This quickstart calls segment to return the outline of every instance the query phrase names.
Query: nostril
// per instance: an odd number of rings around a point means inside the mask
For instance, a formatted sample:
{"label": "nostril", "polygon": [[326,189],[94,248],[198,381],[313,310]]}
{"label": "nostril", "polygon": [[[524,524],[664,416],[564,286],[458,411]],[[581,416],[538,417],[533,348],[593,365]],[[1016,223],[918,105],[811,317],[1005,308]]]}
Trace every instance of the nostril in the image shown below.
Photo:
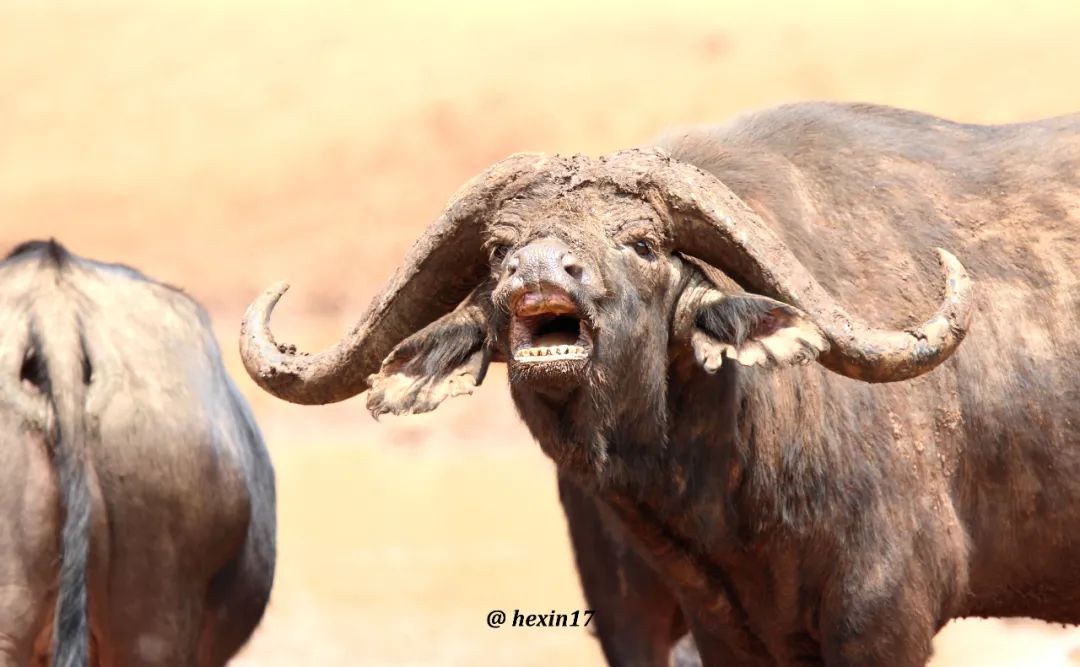
{"label": "nostril", "polygon": [[564,254],[561,261],[564,269],[570,276],[579,281],[583,273],[583,267],[574,255],[568,252]]}

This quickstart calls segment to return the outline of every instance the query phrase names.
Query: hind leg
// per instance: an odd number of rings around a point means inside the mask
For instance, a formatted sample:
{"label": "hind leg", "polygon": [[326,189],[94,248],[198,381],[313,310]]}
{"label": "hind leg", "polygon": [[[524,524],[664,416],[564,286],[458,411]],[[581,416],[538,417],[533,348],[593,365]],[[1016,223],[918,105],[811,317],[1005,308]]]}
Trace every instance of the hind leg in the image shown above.
{"label": "hind leg", "polygon": [[[43,630],[50,626],[48,619],[49,603],[55,599],[43,590],[36,594],[31,588],[8,584],[0,586],[0,667],[25,667],[32,664],[43,664],[51,643],[47,641],[36,641]],[[4,554],[0,554],[0,559],[4,558]]]}
{"label": "hind leg", "polygon": [[274,577],[276,558],[276,500],[272,468],[264,450],[256,450],[250,483],[250,518],[245,539],[237,555],[226,564],[212,579],[207,591],[206,612],[199,644],[198,663],[200,667],[221,667],[239,651],[248,640],[261,620],[269,599]]}
{"label": "hind leg", "polygon": [[198,651],[198,667],[222,667],[246,644],[261,619],[268,602],[274,574],[274,554],[272,535],[268,549],[264,536],[250,535],[240,554],[216,575],[210,583]]}
{"label": "hind leg", "polygon": [[257,606],[260,615],[266,601],[269,581],[252,584],[252,559],[244,556],[246,548],[214,574],[193,572],[180,564],[194,560],[192,550],[157,550],[155,559],[114,558],[128,567],[115,567],[109,592],[107,645],[102,647],[102,664],[111,667],[221,667],[248,638],[259,617],[251,619],[250,606]]}
{"label": "hind leg", "polygon": [[102,647],[102,664],[114,667],[195,667],[199,629],[203,609],[202,590],[173,568],[159,563],[153,575],[139,577],[147,584],[139,589],[114,586],[110,592],[108,643]]}
{"label": "hind leg", "polygon": [[[37,637],[47,628],[53,607],[59,531],[59,504],[55,478],[44,443],[38,436],[24,432],[22,424],[10,423],[0,412],[0,667],[20,667],[31,664]],[[43,642],[46,647],[52,642]]]}

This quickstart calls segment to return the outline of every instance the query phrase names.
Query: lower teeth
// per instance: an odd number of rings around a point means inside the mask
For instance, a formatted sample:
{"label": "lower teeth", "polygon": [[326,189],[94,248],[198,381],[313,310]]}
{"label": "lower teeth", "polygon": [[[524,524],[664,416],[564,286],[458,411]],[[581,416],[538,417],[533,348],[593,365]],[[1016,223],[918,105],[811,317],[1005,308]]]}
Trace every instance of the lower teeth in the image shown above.
{"label": "lower teeth", "polygon": [[520,349],[515,352],[514,357],[516,361],[527,362],[532,362],[547,361],[569,359],[583,359],[588,357],[585,348],[575,345],[561,345],[559,346],[533,347]]}

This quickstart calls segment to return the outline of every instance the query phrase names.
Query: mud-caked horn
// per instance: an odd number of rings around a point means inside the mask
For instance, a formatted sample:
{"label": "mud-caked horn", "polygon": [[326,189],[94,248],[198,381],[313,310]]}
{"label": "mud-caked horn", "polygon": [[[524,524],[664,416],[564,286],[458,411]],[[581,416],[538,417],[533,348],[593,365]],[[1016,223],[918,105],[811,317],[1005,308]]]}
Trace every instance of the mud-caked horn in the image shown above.
{"label": "mud-caked horn", "polygon": [[287,401],[304,404],[324,404],[343,400],[367,390],[367,379],[397,343],[454,308],[486,276],[487,266],[480,236],[484,215],[506,197],[512,196],[516,184],[543,169],[548,158],[543,155],[519,153],[497,163],[464,185],[452,198],[443,213],[413,246],[399,269],[356,324],[341,340],[322,352],[308,354],[277,342],[269,326],[273,309],[289,286],[282,282],[271,287],[254,300],[243,316],[240,339],[240,353],[247,372],[264,390]]}
{"label": "mud-caked horn", "polygon": [[830,348],[819,357],[820,363],[839,374],[869,382],[889,382],[909,379],[928,372],[949,358],[967,333],[973,309],[972,283],[960,262],[948,251],[937,249],[944,276],[944,297],[938,309],[917,327],[904,330],[872,328],[850,313],[829,294],[755,211],[728,189],[719,179],[691,165],[674,160],[659,151],[633,150],[617,154],[607,160],[614,182],[641,189],[644,197],[655,193],[671,222],[674,247],[723,270],[747,289],[792,304],[810,315],[827,337]]}

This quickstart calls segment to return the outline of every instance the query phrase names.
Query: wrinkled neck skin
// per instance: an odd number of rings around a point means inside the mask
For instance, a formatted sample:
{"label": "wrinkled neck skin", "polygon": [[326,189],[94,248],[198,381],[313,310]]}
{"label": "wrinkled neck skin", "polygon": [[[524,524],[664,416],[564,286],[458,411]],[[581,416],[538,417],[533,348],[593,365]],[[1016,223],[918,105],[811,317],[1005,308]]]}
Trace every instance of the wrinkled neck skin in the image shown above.
{"label": "wrinkled neck skin", "polygon": [[[645,370],[638,368],[610,380],[612,402],[577,389],[563,397],[511,390],[520,412],[542,449],[555,460],[561,471],[600,497],[633,503],[665,523],[693,514],[722,529],[738,523],[735,517],[714,516],[718,508],[732,509],[738,498],[738,485],[729,473],[746,463],[747,455],[736,438],[739,386],[745,375],[733,362],[724,365],[716,374],[708,374],[698,366],[689,349],[664,362],[669,368],[656,370],[663,381],[656,386],[644,386]],[[741,409],[752,409],[747,401]],[[697,534],[694,541],[707,536]]]}
{"label": "wrinkled neck skin", "polygon": [[597,303],[602,330],[595,347],[594,358],[581,381],[569,387],[557,385],[545,387],[519,380],[511,368],[511,393],[520,415],[546,454],[552,458],[562,472],[575,478],[586,488],[642,491],[646,479],[657,480],[668,460],[667,445],[672,414],[668,393],[669,348],[681,344],[674,341],[689,337],[689,331],[671,332],[673,323],[688,319],[690,299],[678,298],[685,293],[704,292],[705,279],[675,259],[670,273],[660,280],[668,285],[658,303],[644,300],[651,290],[626,289],[609,295]]}
{"label": "wrinkled neck skin", "polygon": [[[585,381],[571,388],[538,387],[511,379],[511,392],[520,413],[540,446],[564,472],[595,493],[610,493],[634,499],[662,500],[656,509],[675,510],[702,489],[687,486],[693,480],[703,489],[705,478],[688,479],[686,469],[702,470],[702,464],[727,466],[734,448],[739,371],[732,360],[714,374],[706,373],[695,360],[688,341],[694,305],[712,285],[695,270],[676,259],[669,283],[670,289],[661,308],[643,307],[632,292],[617,295],[599,307],[616,312],[638,312],[641,316],[604,319],[606,327],[623,329],[605,332],[604,340],[634,341],[632,345],[597,346],[597,362],[590,367]],[[712,452],[722,453],[723,461],[713,460]]]}
{"label": "wrinkled neck skin", "polygon": [[[597,350],[599,361],[590,368],[587,381],[569,390],[541,389],[511,380],[511,392],[519,412],[544,452],[554,460],[561,472],[602,499],[634,507],[671,529],[684,523],[683,518],[697,517],[683,538],[703,545],[728,532],[727,527],[738,523],[734,517],[716,514],[731,511],[739,502],[736,470],[751,456],[739,446],[736,429],[741,383],[746,381],[745,373],[731,360],[713,375],[705,372],[696,361],[688,343],[695,302],[711,285],[696,271],[676,261],[664,308],[648,308],[643,312],[660,312],[653,322],[647,314],[608,325],[626,327],[625,331],[609,332],[605,339],[632,340],[635,344]],[[625,301],[637,298],[633,293],[612,297],[618,301],[601,305],[615,310],[637,310]],[[752,409],[744,399],[742,410]]]}
{"label": "wrinkled neck skin", "polygon": [[[814,654],[823,628],[846,617],[837,610],[821,608],[837,594],[827,590],[837,571],[880,588],[880,595],[866,595],[869,605],[889,598],[899,581],[940,591],[935,599],[951,606],[967,577],[958,556],[964,553],[963,538],[952,514],[937,516],[933,504],[910,502],[915,469],[897,457],[896,449],[865,440],[879,416],[870,388],[833,375],[818,366],[761,370],[726,361],[714,375],[703,371],[684,339],[687,315],[672,308],[663,323],[647,323],[664,336],[638,340],[630,355],[604,367],[622,369],[614,378],[600,378],[554,401],[511,385],[516,405],[535,438],[560,469],[612,510],[639,552],[652,564],[677,597],[697,638],[731,648],[748,664],[796,661],[803,648]],[[923,611],[943,621],[952,610],[944,607]],[[830,411],[832,401],[844,406],[842,420]],[[680,287],[695,290],[693,274]],[[955,545],[948,552],[931,548],[942,543]],[[663,368],[648,368],[649,359],[659,359]],[[769,658],[765,646],[784,649]],[[890,526],[890,536],[881,536],[881,526]]]}
{"label": "wrinkled neck skin", "polygon": [[[695,270],[676,260],[662,308],[640,307],[632,290],[615,296],[599,307],[616,312],[639,312],[641,317],[604,318],[605,326],[624,330],[605,332],[604,340],[634,341],[632,345],[598,346],[597,361],[589,368],[586,380],[570,389],[537,387],[511,379],[511,392],[518,410],[543,450],[555,461],[561,472],[602,497],[608,494],[638,503],[648,499],[653,511],[666,515],[695,510],[691,505],[713,503],[718,489],[714,474],[733,463],[739,371],[732,360],[714,374],[706,373],[695,360],[688,343],[696,299],[712,286]],[[729,492],[724,482],[721,494]]]}
{"label": "wrinkled neck skin", "polygon": [[[752,526],[757,517],[740,513],[750,503],[740,483],[747,459],[754,458],[738,443],[736,430],[742,372],[733,361],[711,375],[700,368],[687,346],[663,340],[658,350],[675,349],[674,355],[648,355],[637,349],[633,358],[611,367],[627,369],[613,378],[601,377],[591,382],[609,391],[585,393],[580,387],[565,396],[545,395],[511,385],[511,391],[520,414],[545,453],[554,460],[559,470],[608,506],[633,538],[637,548],[671,584],[685,605],[709,607],[708,600],[728,596],[728,578],[717,552],[734,547],[742,526]],[[744,653],[760,653],[758,641],[751,637],[734,642],[745,647]],[[646,371],[641,365],[651,357],[661,357],[663,367]],[[663,378],[654,386],[645,383],[646,378]]]}

